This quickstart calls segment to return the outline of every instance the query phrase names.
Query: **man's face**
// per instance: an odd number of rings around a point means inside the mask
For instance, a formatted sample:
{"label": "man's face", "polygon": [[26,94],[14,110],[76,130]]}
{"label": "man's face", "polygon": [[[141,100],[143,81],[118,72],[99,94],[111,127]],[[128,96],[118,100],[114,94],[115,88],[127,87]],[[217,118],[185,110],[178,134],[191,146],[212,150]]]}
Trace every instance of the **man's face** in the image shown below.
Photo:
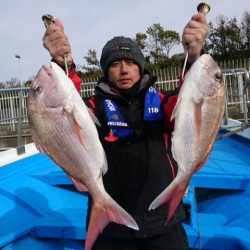
{"label": "man's face", "polygon": [[115,61],[109,66],[108,73],[109,80],[113,82],[115,85],[121,89],[128,89],[132,87],[140,78],[140,73],[139,66],[131,60],[127,59],[121,59],[123,60],[119,60]]}

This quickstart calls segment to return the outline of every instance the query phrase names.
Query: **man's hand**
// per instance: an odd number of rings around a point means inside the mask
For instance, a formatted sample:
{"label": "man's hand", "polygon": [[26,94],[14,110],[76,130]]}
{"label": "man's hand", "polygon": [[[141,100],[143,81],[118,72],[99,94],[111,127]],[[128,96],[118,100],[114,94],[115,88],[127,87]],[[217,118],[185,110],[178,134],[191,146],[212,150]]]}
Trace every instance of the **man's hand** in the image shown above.
{"label": "man's hand", "polygon": [[188,61],[189,63],[193,63],[200,55],[203,46],[209,30],[207,22],[204,14],[200,13],[196,13],[198,14],[193,15],[190,21],[188,22],[183,31],[182,38],[182,43],[184,47],[184,49],[188,49],[188,53],[189,53],[188,57]]}
{"label": "man's hand", "polygon": [[63,25],[59,19],[55,19],[55,24],[49,25],[43,37],[43,45],[49,52],[51,56],[59,65],[64,66],[64,55],[66,55],[66,59],[68,68],[70,68],[72,64],[73,60],[72,58],[70,45],[67,37],[64,33],[64,29]]}

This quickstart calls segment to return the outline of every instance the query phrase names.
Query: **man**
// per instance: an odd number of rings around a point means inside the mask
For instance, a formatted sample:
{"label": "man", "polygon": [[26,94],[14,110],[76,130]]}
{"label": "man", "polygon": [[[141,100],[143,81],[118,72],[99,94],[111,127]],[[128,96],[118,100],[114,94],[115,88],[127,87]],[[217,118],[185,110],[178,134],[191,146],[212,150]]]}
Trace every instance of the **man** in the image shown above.
{"label": "man", "polygon": [[[93,250],[120,250],[124,249],[131,250],[154,250],[188,249],[187,237],[181,223],[186,216],[181,203],[170,221],[166,224],[167,203],[154,210],[148,211],[149,205],[175,177],[177,172],[177,167],[171,152],[171,134],[175,125],[170,119],[177,98],[178,90],[165,93],[157,91],[153,86],[157,79],[144,68],[144,58],[138,45],[130,39],[120,36],[114,38],[107,42],[103,49],[100,62],[103,74],[96,87],[94,96],[85,101],[88,106],[96,115],[101,125],[98,129],[99,137],[106,153],[108,164],[108,171],[103,178],[105,189],[125,210],[131,214],[136,221],[140,229],[138,232],[121,225],[110,223],[99,236],[93,246]],[[48,49],[54,61],[63,67],[65,53],[67,57],[67,61],[69,69],[69,76],[75,84],[78,90],[80,82],[74,70],[74,65],[68,40],[64,34],[61,23],[56,19],[56,25],[48,28],[43,39],[44,46]],[[188,62],[189,67],[200,55],[203,44],[208,32],[208,26],[203,14],[195,14],[183,30],[182,40],[184,47],[188,46],[189,53]],[[91,196],[88,202],[91,203]]]}

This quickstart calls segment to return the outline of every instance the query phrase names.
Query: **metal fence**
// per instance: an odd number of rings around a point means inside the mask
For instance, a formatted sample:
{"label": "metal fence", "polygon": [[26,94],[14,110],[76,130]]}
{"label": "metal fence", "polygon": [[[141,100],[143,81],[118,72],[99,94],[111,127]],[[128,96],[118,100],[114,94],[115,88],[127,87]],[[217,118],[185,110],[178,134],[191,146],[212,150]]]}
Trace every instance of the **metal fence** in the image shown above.
{"label": "metal fence", "polygon": [[[223,75],[227,91],[226,100],[226,112],[228,112],[228,108],[234,105],[241,114],[242,112],[242,118],[246,119],[247,110],[247,106],[250,104],[249,91],[250,88],[247,88],[247,83],[249,83],[249,71],[245,68],[238,68],[234,69],[223,69]],[[27,104],[28,88],[12,88],[10,89],[0,89],[0,126],[8,127],[12,131],[16,130],[18,122],[19,110],[19,94],[22,90],[22,100],[21,104],[22,116],[22,123],[28,123],[27,112]],[[179,72],[176,68],[175,70],[165,71],[158,71],[153,73],[157,75],[158,80],[156,83],[157,87],[164,90],[170,90],[175,89],[178,85],[178,76]],[[80,93],[82,97],[88,97],[93,94],[96,82],[91,82],[87,83],[82,83]]]}
{"label": "metal fence", "polygon": [[18,88],[0,89],[0,125],[9,125],[11,130],[16,130],[16,126],[18,122],[20,108],[19,110],[20,104],[20,91],[22,92],[21,105],[21,111],[22,113],[21,118],[21,122],[24,123],[28,123],[27,112],[27,103],[28,89],[30,89],[26,87],[24,88]]}
{"label": "metal fence", "polygon": [[242,113],[242,119],[246,125],[248,122],[248,106],[250,103],[250,97],[249,99],[250,91],[250,87],[249,89],[250,81],[249,72],[247,69],[243,68],[236,68],[234,69],[225,69],[221,72],[223,72],[223,76],[226,88],[225,114],[225,116],[228,120],[229,116],[229,108],[233,106],[237,108],[236,112],[237,110],[241,115]]}

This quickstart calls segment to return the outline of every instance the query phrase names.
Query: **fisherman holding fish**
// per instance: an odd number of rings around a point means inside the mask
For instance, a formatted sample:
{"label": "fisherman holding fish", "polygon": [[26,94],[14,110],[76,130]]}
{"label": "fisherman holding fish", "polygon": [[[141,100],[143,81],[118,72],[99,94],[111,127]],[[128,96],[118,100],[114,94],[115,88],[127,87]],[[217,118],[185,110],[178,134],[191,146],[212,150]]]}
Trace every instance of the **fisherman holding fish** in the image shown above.
{"label": "fisherman holding fish", "polygon": [[[174,122],[171,117],[177,98],[179,90],[163,92],[153,87],[157,78],[144,68],[144,57],[138,45],[132,39],[121,36],[117,36],[108,41],[103,48],[100,63],[104,75],[99,80],[93,96],[83,101],[95,115],[102,126],[97,126],[100,141],[104,149],[107,158],[108,168],[107,172],[103,177],[104,186],[109,195],[134,218],[139,227],[138,231],[116,223],[110,223],[97,238],[92,248],[94,250],[167,250],[176,249],[181,250],[188,249],[188,240],[182,222],[185,217],[185,212],[181,203],[166,224],[168,204],[166,203],[153,210],[148,210],[151,203],[173,180],[177,174],[177,164],[173,158],[171,150],[171,138],[174,126]],[[70,79],[74,82],[76,89],[80,91],[80,80],[76,73],[70,46],[68,39],[64,33],[62,23],[56,18],[55,24],[48,27],[43,38],[44,47],[48,50],[54,61],[64,69],[64,63],[66,59]],[[208,32],[208,27],[204,14],[196,13],[183,29],[182,40],[185,50],[188,46],[187,70],[200,57],[203,45]],[[89,197],[89,208],[93,199]],[[90,213],[89,209],[87,221],[89,221]],[[180,78],[180,87],[183,80]]]}

